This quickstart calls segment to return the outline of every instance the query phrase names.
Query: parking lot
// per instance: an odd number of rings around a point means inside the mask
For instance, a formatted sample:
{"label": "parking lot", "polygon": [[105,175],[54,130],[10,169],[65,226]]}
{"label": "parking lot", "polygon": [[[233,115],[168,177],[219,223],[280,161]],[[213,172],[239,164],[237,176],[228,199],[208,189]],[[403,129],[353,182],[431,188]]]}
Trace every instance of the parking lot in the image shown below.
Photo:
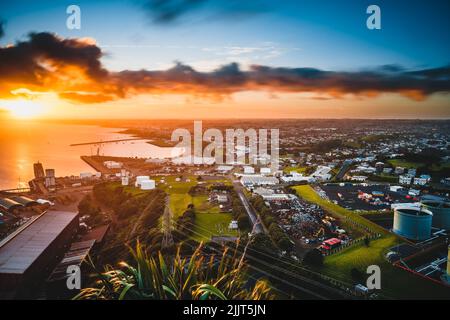
{"label": "parking lot", "polygon": [[406,192],[393,192],[389,190],[389,185],[375,185],[351,184],[326,184],[321,187],[324,191],[329,199],[343,207],[352,210],[363,210],[367,211],[376,210],[390,209],[391,204],[396,203],[410,202],[415,200],[410,197],[408,198]]}

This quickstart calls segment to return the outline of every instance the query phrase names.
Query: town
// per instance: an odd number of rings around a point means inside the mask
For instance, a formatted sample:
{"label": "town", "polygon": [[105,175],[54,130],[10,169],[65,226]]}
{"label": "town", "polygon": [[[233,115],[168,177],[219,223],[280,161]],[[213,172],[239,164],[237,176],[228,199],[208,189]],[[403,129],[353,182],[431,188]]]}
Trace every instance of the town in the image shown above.
{"label": "town", "polygon": [[[450,227],[450,121],[417,120],[256,120],[234,121],[204,121],[203,126],[224,131],[229,128],[260,129],[276,128],[280,131],[277,170],[273,170],[271,155],[253,157],[248,146],[233,146],[232,155],[244,157],[248,162],[217,163],[212,159],[189,163],[181,156],[166,158],[113,157],[102,153],[103,145],[123,141],[92,142],[98,152],[80,158],[92,168],[92,172],[82,172],[77,176],[58,177],[56,171],[39,162],[34,163],[34,177],[27,188],[1,191],[0,196],[0,293],[2,297],[65,298],[87,293],[82,289],[75,292],[67,289],[67,266],[76,264],[82,271],[83,288],[93,285],[91,259],[95,265],[113,265],[130,257],[129,246],[146,245],[150,254],[176,254],[193,259],[199,247],[206,256],[218,254],[228,247],[244,255],[249,265],[249,278],[267,278],[277,298],[322,299],[393,299],[450,297],[449,231]],[[174,147],[170,132],[185,126],[186,122],[129,121],[123,131],[157,145]],[[366,267],[377,264],[382,270],[381,289],[368,288]]]}

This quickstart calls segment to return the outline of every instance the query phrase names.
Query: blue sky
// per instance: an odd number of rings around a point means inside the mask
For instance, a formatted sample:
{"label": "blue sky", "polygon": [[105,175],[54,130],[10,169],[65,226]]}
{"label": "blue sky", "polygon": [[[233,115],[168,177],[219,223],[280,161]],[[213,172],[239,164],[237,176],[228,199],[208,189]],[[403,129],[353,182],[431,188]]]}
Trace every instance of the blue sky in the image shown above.
{"label": "blue sky", "polygon": [[[0,37],[0,58],[5,57],[0,63],[0,70],[9,71],[0,75],[0,109],[15,110],[6,99],[15,98],[25,91],[34,94],[49,116],[60,117],[156,117],[223,117],[223,108],[228,108],[227,115],[239,117],[388,117],[429,118],[450,117],[449,82],[450,66],[450,0],[320,0],[98,0],[39,0],[2,0],[0,4],[0,19],[3,23],[4,35]],[[59,74],[48,68],[38,83],[33,82],[36,71],[41,72],[41,57],[52,59],[53,67],[73,64],[84,70],[100,65],[109,77],[100,80],[71,74],[69,69],[59,68]],[[18,41],[28,44],[44,40],[72,53],[86,50],[86,55],[77,60],[73,56],[51,55],[48,47],[22,46],[22,66],[17,66],[14,48]],[[81,7],[81,30],[69,30],[66,26],[66,8],[73,3]],[[370,30],[366,27],[367,7],[374,4],[381,8],[381,30]],[[77,39],[86,37],[95,39],[96,43],[81,41],[96,48],[81,48],[63,41],[67,38]],[[29,32],[51,32],[33,38]],[[379,68],[386,65],[393,65],[399,68]],[[90,75],[103,72],[96,68]]]}
{"label": "blue sky", "polygon": [[[216,65],[232,61],[240,62],[244,65],[253,63],[276,66],[301,67],[305,66],[336,70],[352,70],[386,64],[399,64],[410,68],[440,66],[449,63],[450,51],[448,38],[450,1],[349,1],[295,1],[248,1],[250,8],[237,6],[237,12],[221,12],[225,0],[210,0],[181,16],[175,22],[163,24],[152,22],[149,12],[144,10],[143,1],[26,1],[18,0],[0,4],[0,15],[6,22],[6,35],[0,41],[4,44],[23,38],[29,31],[51,31],[65,37],[94,37],[109,55],[102,60],[106,66],[114,70],[147,68],[154,69],[164,69],[177,60],[202,69],[209,69]],[[65,26],[66,15],[65,8],[70,4],[80,5],[82,13],[82,30],[68,30]],[[365,23],[368,16],[365,12],[369,4],[380,5],[382,16],[382,30],[367,30]],[[246,14],[238,14],[241,8]]]}

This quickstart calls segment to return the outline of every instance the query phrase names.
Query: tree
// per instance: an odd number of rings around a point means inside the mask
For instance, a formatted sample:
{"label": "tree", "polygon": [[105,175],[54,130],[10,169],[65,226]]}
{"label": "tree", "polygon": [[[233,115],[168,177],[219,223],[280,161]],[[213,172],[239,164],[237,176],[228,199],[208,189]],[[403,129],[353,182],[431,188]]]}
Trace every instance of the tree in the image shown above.
{"label": "tree", "polygon": [[238,225],[241,230],[251,229],[251,224],[249,219],[247,215],[245,213],[241,213],[237,218]]}
{"label": "tree", "polygon": [[289,238],[285,236],[278,240],[277,244],[280,249],[284,251],[290,251],[292,249],[293,245]]}
{"label": "tree", "polygon": [[356,268],[352,268],[350,272],[351,273],[351,277],[354,281],[359,282],[363,281],[364,279],[364,275],[361,271]]}
{"label": "tree", "polygon": [[364,243],[366,247],[369,247],[370,245],[370,240],[368,236],[367,235],[364,239]]}
{"label": "tree", "polygon": [[324,258],[321,252],[317,249],[314,249],[309,251],[304,255],[303,262],[308,265],[315,266],[322,266],[323,264]]}

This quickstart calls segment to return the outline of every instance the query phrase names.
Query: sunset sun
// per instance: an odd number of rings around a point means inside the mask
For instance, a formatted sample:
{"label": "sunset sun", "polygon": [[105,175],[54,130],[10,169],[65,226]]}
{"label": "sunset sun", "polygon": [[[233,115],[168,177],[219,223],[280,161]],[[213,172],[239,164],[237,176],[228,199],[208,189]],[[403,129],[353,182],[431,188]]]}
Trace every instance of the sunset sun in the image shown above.
{"label": "sunset sun", "polygon": [[14,100],[5,102],[3,106],[10,112],[12,117],[19,119],[32,119],[40,115],[44,112],[44,107],[38,102],[30,100],[24,100]]}

